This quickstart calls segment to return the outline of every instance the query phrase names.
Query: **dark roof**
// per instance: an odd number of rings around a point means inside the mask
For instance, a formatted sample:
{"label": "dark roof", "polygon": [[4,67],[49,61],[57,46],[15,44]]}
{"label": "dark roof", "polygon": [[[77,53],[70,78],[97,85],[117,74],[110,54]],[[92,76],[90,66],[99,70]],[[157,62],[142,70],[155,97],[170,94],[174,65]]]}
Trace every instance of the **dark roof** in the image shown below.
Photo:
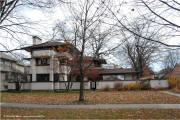
{"label": "dark roof", "polygon": [[[54,47],[63,46],[66,44],[64,42],[56,41],[50,41],[43,43],[39,44],[26,47],[22,48],[23,49],[29,52],[33,50],[34,49],[38,49],[49,48]],[[105,59],[98,59],[88,56],[84,56],[84,59],[87,60],[92,60],[93,59],[98,61],[104,64],[106,64],[106,63]],[[72,50],[75,50],[79,52],[79,51],[76,47],[71,44],[70,44],[74,49]]]}
{"label": "dark roof", "polygon": [[[64,46],[65,44],[65,42],[55,41],[50,41],[46,42],[39,44],[26,47],[21,48],[29,52],[33,50],[34,49],[41,49],[45,48],[43,49],[49,48],[61,46]],[[73,47],[71,48],[75,48],[72,50],[75,50],[79,52],[79,50],[71,44],[69,44]]]}
{"label": "dark roof", "polygon": [[2,52],[0,52],[0,58],[3,59],[12,61],[16,61],[16,59]]}
{"label": "dark roof", "polygon": [[89,56],[84,56],[83,59],[86,60],[92,60],[97,61],[103,64],[106,64],[107,63],[105,59],[101,58],[96,58]]}
{"label": "dark roof", "polygon": [[30,52],[32,49],[44,48],[48,48],[53,47],[60,46],[64,45],[64,42],[53,41],[49,41],[44,43],[39,44],[26,47],[22,48],[23,49]]}
{"label": "dark roof", "polygon": [[129,68],[126,69],[122,68],[116,68],[114,69],[102,69],[100,73],[101,74],[122,74],[135,73],[139,73],[134,70],[135,69]]}

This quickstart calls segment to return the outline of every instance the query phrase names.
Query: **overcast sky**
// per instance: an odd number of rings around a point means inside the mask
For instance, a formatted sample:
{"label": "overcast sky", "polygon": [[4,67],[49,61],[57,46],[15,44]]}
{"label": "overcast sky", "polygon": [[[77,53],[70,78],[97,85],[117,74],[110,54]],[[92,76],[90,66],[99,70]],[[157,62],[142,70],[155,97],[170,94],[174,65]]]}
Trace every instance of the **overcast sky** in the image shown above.
{"label": "overcast sky", "polygon": [[[69,15],[68,10],[66,7],[60,6],[62,7],[57,7],[55,8],[51,11],[42,10],[38,9],[26,8],[21,9],[19,13],[23,16],[24,16],[29,20],[38,22],[38,24],[33,25],[36,26],[38,29],[38,31],[34,30],[30,31],[31,33],[31,34],[40,36],[44,42],[50,39],[51,37],[52,29],[57,21],[67,21]],[[131,6],[133,4],[127,4],[126,6],[121,8],[121,12],[119,13],[123,16],[124,14],[128,19],[129,20],[133,20],[131,19],[139,15],[138,12],[142,12],[144,10],[142,9],[138,9],[137,7]],[[7,44],[8,48],[15,48],[19,47],[19,43],[11,41],[4,39],[2,43]],[[23,41],[24,45],[31,45],[32,43],[32,38],[29,36],[23,35]],[[110,63],[117,63],[123,66],[123,63],[119,62],[119,59],[116,58],[112,55],[109,56],[110,60]],[[180,38],[175,37],[174,38],[167,41],[165,41],[169,44],[180,44],[179,39]],[[156,71],[160,70],[161,69],[161,65],[159,63],[155,63],[153,66]],[[174,21],[179,24],[180,24],[180,19],[174,18]],[[1,49],[3,49],[2,47]],[[26,52],[25,54],[27,54]]]}

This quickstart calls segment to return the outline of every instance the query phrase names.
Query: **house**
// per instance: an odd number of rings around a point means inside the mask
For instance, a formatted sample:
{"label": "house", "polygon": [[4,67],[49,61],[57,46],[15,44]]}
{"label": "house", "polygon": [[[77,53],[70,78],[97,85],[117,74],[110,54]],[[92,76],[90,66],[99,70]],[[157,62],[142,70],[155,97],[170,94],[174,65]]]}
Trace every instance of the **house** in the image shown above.
{"label": "house", "polygon": [[15,82],[22,81],[24,80],[23,76],[25,72],[25,65],[21,62],[20,62],[13,58],[11,56],[1,52],[0,55],[0,81],[1,85],[0,87],[0,91],[4,91],[8,89],[8,82]]}
{"label": "house", "polygon": [[[33,38],[33,44],[34,45],[22,48],[24,50],[31,53],[31,57],[26,59],[30,61],[30,67],[29,71],[27,75],[27,79],[21,86],[21,90],[45,90],[50,91],[66,89],[71,85],[71,89],[79,90],[80,84],[80,78],[79,61],[80,51],[75,47],[71,44],[67,42],[51,41],[46,42],[42,43],[42,41],[39,37],[35,36]],[[106,64],[106,61],[104,59],[96,58],[88,56],[83,56],[83,61],[84,67],[89,68],[85,70],[84,85],[84,89],[101,89],[108,85],[113,88],[116,83],[122,83],[125,85],[131,83],[137,83],[139,79],[139,72],[138,72],[131,68],[126,68],[128,69],[121,68],[107,69],[102,67],[103,64]],[[8,90],[16,90],[20,86],[14,82],[8,82]],[[149,69],[146,69],[142,76],[145,78],[150,75]],[[159,84],[156,85],[160,85],[158,80],[154,82]]]}
{"label": "house", "polygon": [[[78,82],[79,82],[79,80],[78,57],[80,54],[79,50],[71,44],[67,42],[51,41],[42,43],[42,41],[39,37],[35,36],[33,36],[33,45],[27,47],[21,48],[31,53],[31,57],[26,59],[30,61],[30,65],[31,65],[30,69],[30,73],[28,75],[28,82],[21,88],[28,90],[51,90],[60,89],[64,88],[64,83],[68,83],[67,82],[71,77],[71,81]],[[90,64],[89,70],[91,69],[97,68],[101,68],[101,64],[106,64],[106,63],[104,59],[95,59],[92,57],[86,56],[85,55],[83,59],[85,66]],[[86,84],[86,80],[87,82],[91,79],[90,75],[86,75],[84,79],[85,83],[85,86],[89,87],[89,84]],[[12,85],[11,88],[14,89],[17,87]],[[87,74],[91,73],[90,70]],[[72,76],[69,78],[70,74]]]}
{"label": "house", "polygon": [[180,79],[180,63],[176,63],[176,64],[172,71],[166,74],[166,76],[165,74],[163,78],[165,79],[169,79],[171,77],[179,77]]}

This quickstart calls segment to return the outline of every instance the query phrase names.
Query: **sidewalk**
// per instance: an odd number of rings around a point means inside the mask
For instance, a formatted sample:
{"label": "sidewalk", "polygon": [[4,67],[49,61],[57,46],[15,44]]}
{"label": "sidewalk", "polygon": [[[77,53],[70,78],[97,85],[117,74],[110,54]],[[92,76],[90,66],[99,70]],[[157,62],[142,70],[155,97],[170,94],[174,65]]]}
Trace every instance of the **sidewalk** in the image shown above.
{"label": "sidewalk", "polygon": [[27,108],[50,108],[67,109],[114,109],[131,108],[137,108],[135,109],[144,108],[161,109],[180,109],[180,104],[105,104],[89,105],[54,105],[38,104],[28,104],[12,103],[0,103],[0,106],[3,107],[10,107]]}
{"label": "sidewalk", "polygon": [[168,95],[173,95],[179,97],[180,97],[180,94],[171,92],[169,91],[160,91],[163,93],[170,94]]}

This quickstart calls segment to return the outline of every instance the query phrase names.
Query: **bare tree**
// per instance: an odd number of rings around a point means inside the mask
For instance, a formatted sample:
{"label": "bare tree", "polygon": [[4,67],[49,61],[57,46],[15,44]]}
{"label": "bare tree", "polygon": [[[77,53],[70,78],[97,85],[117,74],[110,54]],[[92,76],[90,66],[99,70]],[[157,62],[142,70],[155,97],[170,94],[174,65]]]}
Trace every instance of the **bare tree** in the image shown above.
{"label": "bare tree", "polygon": [[96,59],[99,59],[103,56],[101,55],[106,55],[106,56],[110,54],[112,54],[112,52],[116,50],[121,44],[121,42],[120,42],[117,44],[116,45],[112,43],[113,38],[114,40],[116,40],[115,38],[120,35],[117,34],[117,32],[115,28],[115,26],[111,26],[107,28],[107,27],[108,26],[104,27],[103,23],[99,23],[101,24],[98,24],[96,28],[92,31],[90,42],[90,45],[92,49],[90,52],[91,52],[93,57],[94,55]]}
{"label": "bare tree", "polygon": [[0,24],[2,24],[2,23],[9,15],[13,10],[13,8],[14,10],[16,6],[17,8],[17,2],[18,4],[19,0],[9,0],[11,1],[5,0],[1,0],[0,3],[0,13],[1,11],[0,20]]}
{"label": "bare tree", "polygon": [[[65,1],[61,0],[0,0],[0,38],[2,39],[0,43],[0,46],[3,47],[4,50],[1,52],[11,52],[17,50],[18,50],[22,47],[28,43],[23,39],[28,36],[32,36],[31,32],[32,30],[38,32],[39,34],[42,33],[37,27],[39,25],[38,21],[31,21],[21,14],[23,9],[25,9],[31,7],[35,8],[48,9],[52,8],[56,6],[56,4],[66,3]],[[4,41],[14,41],[20,45],[16,48],[8,48],[10,47],[5,44],[4,45]]]}
{"label": "bare tree", "polygon": [[[98,7],[96,9],[94,5],[96,4],[95,1],[91,0],[88,0],[84,1],[78,1],[79,7],[79,9],[77,9],[77,6],[71,6],[71,8],[73,8],[71,12],[73,16],[74,20],[76,20],[78,24],[79,28],[79,38],[76,42],[79,44],[77,45],[80,51],[79,59],[79,63],[80,79],[80,90],[79,101],[84,101],[84,82],[85,70],[89,67],[86,67],[90,65],[85,65],[85,63],[84,59],[85,53],[87,49],[89,38],[89,37],[92,33],[93,29],[94,31],[94,27],[93,25],[98,22],[102,17],[104,10],[101,9],[103,4],[99,3]],[[95,10],[95,11],[93,10],[94,8]]]}
{"label": "bare tree", "polygon": [[[158,45],[150,41],[148,41],[145,39],[143,39],[135,34],[132,34],[130,31],[130,34],[128,33],[127,32],[124,36],[126,40],[125,44],[123,48],[123,55],[125,55],[129,61],[130,65],[137,71],[141,74],[140,75],[139,77],[143,77],[144,68],[147,67],[149,67],[149,65],[152,61],[154,56],[154,54],[158,49]],[[152,31],[151,31],[149,27],[150,23],[141,23],[141,24],[136,21],[134,23],[133,21],[132,27],[133,31],[139,34],[139,35],[143,35],[151,39],[160,39],[158,35],[159,34]],[[127,38],[127,35],[129,34],[130,37]]]}
{"label": "bare tree", "polygon": [[[157,29],[161,29],[161,35],[162,33],[164,37],[163,38],[164,41],[159,41],[158,39],[154,39],[143,36],[133,31],[129,25],[130,18],[127,18],[126,15],[121,16],[120,14],[121,10],[121,7],[127,5],[127,2],[123,2],[119,4],[114,5],[114,7],[110,8],[108,6],[109,13],[110,13],[108,17],[112,19],[113,22],[116,21],[115,25],[116,24],[120,29],[122,28],[125,30],[130,32],[142,38],[143,39],[157,43],[167,47],[180,47],[180,45],[173,45],[168,43],[168,42],[170,38],[179,37],[179,23],[173,18],[179,18],[179,9],[178,11],[179,6],[179,2],[178,2],[174,0],[169,0],[168,2],[161,0],[157,1],[153,0],[136,0],[133,2],[137,3],[132,10],[133,13],[134,11],[134,14],[140,14],[142,20],[140,21],[149,21],[153,23],[151,27],[151,29],[155,30]],[[145,8],[147,8],[146,10],[142,8],[143,4]],[[147,9],[151,12],[147,13]],[[114,23],[107,23],[110,24],[114,24]],[[103,4],[106,6],[107,6],[107,4]],[[163,14],[165,16],[160,16]],[[160,3],[162,4],[158,4],[158,2]],[[138,9],[139,11],[136,10]],[[139,6],[139,10],[138,8]]]}
{"label": "bare tree", "polygon": [[139,0],[138,3],[138,4],[142,6],[143,5],[151,14],[149,15],[153,16],[148,18],[145,16],[143,16],[147,18],[146,19],[156,23],[160,25],[162,25],[168,27],[172,27],[172,29],[177,30],[179,32],[180,25],[179,25],[178,21],[174,21],[173,19],[177,17],[178,18],[180,14],[180,3],[176,0],[166,0],[168,1],[162,0],[155,1],[153,0]]}
{"label": "bare tree", "polygon": [[180,62],[179,60],[180,58],[179,51],[177,50],[173,50],[175,51],[169,51],[167,54],[167,56],[166,54],[162,62],[164,68],[163,69],[164,72],[167,73],[169,72],[175,67],[176,63]]}
{"label": "bare tree", "polygon": [[73,61],[69,58],[65,56],[58,56],[58,57],[60,64],[56,66],[60,68],[59,69],[58,75],[59,73],[59,78],[62,78],[62,80],[64,83],[66,90],[67,91],[71,90],[72,86],[73,86],[72,75],[74,68],[73,70],[74,65]]}
{"label": "bare tree", "polygon": [[[104,2],[108,2],[107,3],[110,1],[101,1],[89,0],[83,1],[79,0],[75,3],[71,3],[69,7],[71,15],[71,21],[68,23],[68,22],[65,23],[61,22],[61,23],[56,25],[56,30],[54,31],[60,32],[61,39],[68,41],[69,41],[78,49],[80,53],[76,58],[78,62],[78,66],[80,78],[80,92],[79,101],[84,101],[84,96],[83,92],[84,88],[84,79],[86,72],[88,69],[92,64],[94,59],[99,59],[101,55],[107,53],[108,51],[112,51],[115,49],[114,46],[109,47],[111,48],[106,47],[108,41],[109,42],[110,42],[112,30],[111,28],[105,29],[104,30],[100,28],[102,26],[103,21],[105,18],[107,8],[103,6]],[[89,64],[87,61],[84,56],[92,56],[92,60]],[[69,25],[69,24],[72,29],[68,30],[64,26],[68,24]],[[52,36],[54,37],[57,35],[55,34]]]}

